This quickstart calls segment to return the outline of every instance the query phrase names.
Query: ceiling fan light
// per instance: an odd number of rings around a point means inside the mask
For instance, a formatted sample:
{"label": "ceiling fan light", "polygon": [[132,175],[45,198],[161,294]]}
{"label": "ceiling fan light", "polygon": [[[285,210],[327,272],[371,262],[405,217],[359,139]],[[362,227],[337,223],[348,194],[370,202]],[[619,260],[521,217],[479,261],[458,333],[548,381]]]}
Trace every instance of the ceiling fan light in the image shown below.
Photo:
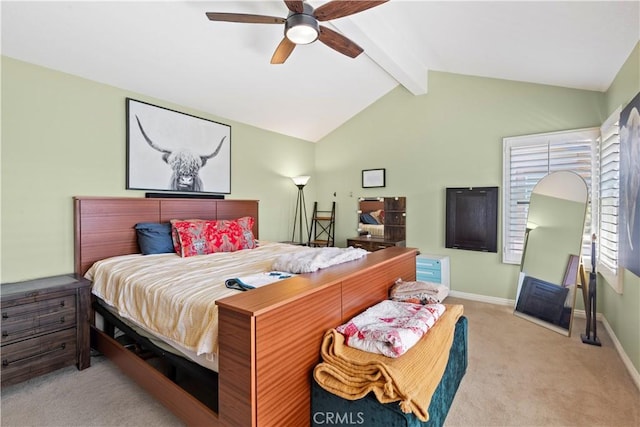
{"label": "ceiling fan light", "polygon": [[285,26],[285,36],[292,42],[296,44],[308,44],[314,42],[319,37],[319,25],[316,19],[309,15],[303,14],[293,14],[287,18]]}

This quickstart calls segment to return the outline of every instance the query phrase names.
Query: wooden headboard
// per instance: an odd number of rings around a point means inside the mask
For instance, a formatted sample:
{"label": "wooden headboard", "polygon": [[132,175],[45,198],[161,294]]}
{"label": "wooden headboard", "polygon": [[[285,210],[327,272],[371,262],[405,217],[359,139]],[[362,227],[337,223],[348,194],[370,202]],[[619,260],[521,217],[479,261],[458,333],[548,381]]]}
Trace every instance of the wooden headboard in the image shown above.
{"label": "wooden headboard", "polygon": [[258,200],[181,199],[177,198],[74,197],[74,259],[75,273],[82,276],[98,260],[114,256],[140,253],[134,226],[140,222],[167,222],[173,219],[233,219],[249,215],[256,219],[253,229],[254,236],[258,239]]}

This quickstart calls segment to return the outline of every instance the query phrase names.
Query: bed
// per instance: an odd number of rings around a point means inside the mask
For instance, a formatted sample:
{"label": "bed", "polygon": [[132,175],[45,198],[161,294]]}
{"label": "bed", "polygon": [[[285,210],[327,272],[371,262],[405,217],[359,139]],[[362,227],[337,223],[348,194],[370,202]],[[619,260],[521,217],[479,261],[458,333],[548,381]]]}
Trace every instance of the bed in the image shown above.
{"label": "bed", "polygon": [[[301,426],[310,424],[312,382],[310,374],[319,359],[319,347],[325,331],[349,319],[366,308],[387,298],[389,287],[398,279],[415,280],[417,250],[409,248],[393,247],[370,254],[363,258],[307,274],[302,274],[247,292],[242,292],[216,300],[218,324],[217,412],[201,402],[110,336],[109,332],[92,326],[92,346],[114,362],[127,374],[189,425],[226,425],[249,426],[292,425]],[[247,216],[258,218],[258,201],[252,200],[74,197],[75,273],[83,276],[97,260],[139,253],[134,226],[140,222],[165,222],[176,218],[231,219]],[[257,220],[252,231],[259,238]]]}

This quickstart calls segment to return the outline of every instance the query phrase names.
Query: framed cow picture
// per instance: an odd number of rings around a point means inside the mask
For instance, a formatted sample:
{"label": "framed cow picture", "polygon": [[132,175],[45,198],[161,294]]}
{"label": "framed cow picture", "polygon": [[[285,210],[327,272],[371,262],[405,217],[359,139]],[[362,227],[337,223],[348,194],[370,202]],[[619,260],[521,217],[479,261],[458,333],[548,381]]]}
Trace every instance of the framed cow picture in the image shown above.
{"label": "framed cow picture", "polygon": [[227,125],[129,98],[126,100],[127,156],[127,189],[196,193],[231,194],[231,127]]}

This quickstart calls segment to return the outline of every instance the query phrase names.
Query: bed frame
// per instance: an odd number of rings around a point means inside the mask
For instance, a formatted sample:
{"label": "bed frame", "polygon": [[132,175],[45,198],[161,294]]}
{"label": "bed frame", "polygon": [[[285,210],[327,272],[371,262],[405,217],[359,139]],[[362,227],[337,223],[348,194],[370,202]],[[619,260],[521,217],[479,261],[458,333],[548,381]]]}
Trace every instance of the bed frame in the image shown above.
{"label": "bed frame", "polygon": [[[346,321],[363,310],[388,297],[388,288],[398,279],[415,280],[417,251],[410,248],[393,247],[369,254],[364,258],[308,274],[301,275],[217,301],[219,312],[219,340],[218,413],[212,410],[102,331],[92,327],[92,346],[111,360],[188,425],[278,426],[289,425],[303,426],[310,425],[311,405],[311,375],[313,368],[320,360],[320,344],[325,331]],[[82,276],[95,261],[112,256],[139,253],[134,226],[137,222],[166,222],[175,218],[230,219],[246,216],[258,217],[258,200],[239,200],[74,197],[75,273]],[[253,233],[258,237],[258,220]]]}

